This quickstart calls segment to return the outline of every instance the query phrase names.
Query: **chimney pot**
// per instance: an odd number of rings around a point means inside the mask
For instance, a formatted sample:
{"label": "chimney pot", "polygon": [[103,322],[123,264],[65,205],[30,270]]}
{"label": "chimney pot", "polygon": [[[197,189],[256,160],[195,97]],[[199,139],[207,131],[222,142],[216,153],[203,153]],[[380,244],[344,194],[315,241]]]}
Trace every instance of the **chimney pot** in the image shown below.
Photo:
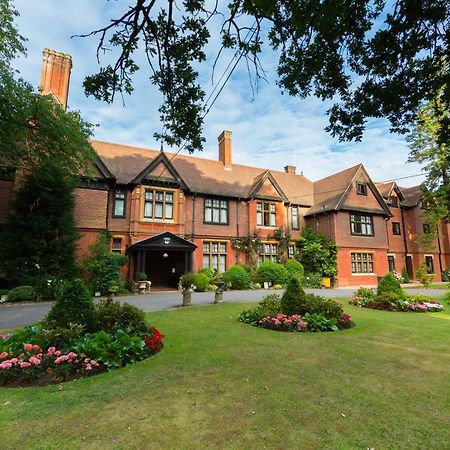
{"label": "chimney pot", "polygon": [[72,66],[72,60],[71,55],[45,48],[43,52],[43,64],[41,76],[40,89],[42,95],[53,94],[65,110],[67,106],[67,102],[69,86],[70,74]]}
{"label": "chimney pot", "polygon": [[218,138],[219,148],[219,159],[224,165],[226,169],[231,170],[232,162],[232,132],[224,130]]}
{"label": "chimney pot", "polygon": [[291,174],[296,174],[296,166],[288,165],[287,164],[284,168],[285,172]]}

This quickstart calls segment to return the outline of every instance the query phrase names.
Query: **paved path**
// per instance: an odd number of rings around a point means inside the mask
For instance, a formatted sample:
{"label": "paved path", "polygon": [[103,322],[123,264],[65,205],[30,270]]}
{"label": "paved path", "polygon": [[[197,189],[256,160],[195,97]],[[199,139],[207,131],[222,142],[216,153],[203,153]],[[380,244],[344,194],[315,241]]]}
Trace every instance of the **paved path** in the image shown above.
{"label": "paved path", "polygon": [[[24,326],[40,320],[47,314],[53,302],[27,303],[26,304],[6,303],[0,305],[0,330]],[[118,300],[132,304],[146,311],[153,311],[180,306],[182,301],[182,294],[176,291],[168,292],[155,292],[145,295],[141,295],[121,297],[117,298]],[[273,290],[269,291],[261,290],[253,291],[228,291],[224,292],[223,297],[224,302],[255,302],[260,300],[269,293],[277,293],[281,294],[283,290]],[[342,298],[349,297],[355,290],[351,288],[341,288],[337,289],[306,289],[307,292],[318,294],[325,297],[332,298]],[[204,293],[194,293],[192,296],[192,305],[201,305],[213,303],[214,298],[214,293],[210,292]],[[444,295],[445,290],[427,289],[408,289],[407,293],[414,294],[425,293],[429,295],[438,296]]]}

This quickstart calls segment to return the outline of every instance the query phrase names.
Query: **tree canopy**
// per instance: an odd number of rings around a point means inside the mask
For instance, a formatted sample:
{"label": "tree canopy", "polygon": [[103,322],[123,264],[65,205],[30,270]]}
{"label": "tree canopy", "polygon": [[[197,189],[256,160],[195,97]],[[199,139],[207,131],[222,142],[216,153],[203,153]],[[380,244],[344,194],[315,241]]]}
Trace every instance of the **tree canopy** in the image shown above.
{"label": "tree canopy", "polygon": [[[321,99],[335,102],[328,112],[330,121],[327,130],[342,140],[361,140],[367,119],[386,117],[390,122],[392,131],[403,133],[408,131],[421,104],[434,98],[439,90],[447,108],[450,100],[450,90],[448,61],[450,37],[450,0],[399,0],[392,2],[381,0],[337,0],[333,1],[307,0],[232,0],[228,2],[193,0],[158,2],[154,0],[133,0],[121,16],[112,19],[104,27],[82,36],[99,35],[98,57],[102,50],[114,48],[109,62],[85,81],[85,92],[111,103],[116,93],[131,93],[133,89],[132,76],[138,69],[138,51],[143,51],[150,66],[152,81],[165,96],[159,111],[165,130],[154,135],[173,145],[185,145],[189,152],[202,147],[201,129],[205,113],[204,92],[198,81],[197,65],[205,61],[205,48],[210,38],[220,36],[222,49],[234,49],[253,66],[258,77],[265,75],[258,56],[264,51],[273,51],[278,59],[278,83],[283,91],[302,98],[312,94]],[[440,129],[440,141],[448,141],[448,127]],[[222,24],[217,27],[217,18]]]}
{"label": "tree canopy", "polygon": [[91,125],[80,119],[79,114],[67,112],[50,96],[43,96],[36,92],[30,84],[21,79],[11,65],[15,56],[25,53],[25,40],[19,33],[14,23],[17,13],[12,4],[9,0],[0,0],[0,159],[16,167],[28,169],[50,163],[64,167],[67,176],[85,174],[90,161],[94,160],[95,154],[87,141],[91,134]]}

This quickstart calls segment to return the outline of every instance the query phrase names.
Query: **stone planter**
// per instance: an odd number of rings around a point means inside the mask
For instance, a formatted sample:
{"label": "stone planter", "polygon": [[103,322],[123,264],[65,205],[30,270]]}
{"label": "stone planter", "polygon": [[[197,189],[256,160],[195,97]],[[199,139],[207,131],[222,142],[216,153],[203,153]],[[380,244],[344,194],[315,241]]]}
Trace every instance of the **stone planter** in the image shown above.
{"label": "stone planter", "polygon": [[193,290],[191,289],[186,289],[182,291],[183,299],[182,306],[190,306],[191,304],[191,298]]}

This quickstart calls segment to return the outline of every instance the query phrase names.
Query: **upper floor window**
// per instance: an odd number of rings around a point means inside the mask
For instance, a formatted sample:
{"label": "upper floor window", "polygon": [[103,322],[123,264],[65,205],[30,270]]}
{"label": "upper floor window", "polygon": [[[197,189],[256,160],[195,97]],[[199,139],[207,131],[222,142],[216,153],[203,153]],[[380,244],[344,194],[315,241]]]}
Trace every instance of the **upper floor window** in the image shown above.
{"label": "upper floor window", "polygon": [[356,186],[356,191],[358,195],[367,195],[367,185],[362,183],[357,183]]}
{"label": "upper floor window", "polygon": [[276,206],[274,203],[264,202],[257,202],[257,225],[262,226],[267,226],[276,227]]}
{"label": "upper floor window", "polygon": [[152,190],[145,190],[144,199],[144,217],[154,219],[167,219],[172,220],[174,217],[174,191]]}
{"label": "upper floor window", "polygon": [[125,216],[125,190],[117,189],[114,192],[114,202],[113,217],[117,217],[124,218]]}
{"label": "upper floor window", "polygon": [[373,230],[372,217],[368,215],[354,214],[350,214],[350,220],[351,234],[355,235],[372,236],[374,235]]}
{"label": "upper floor window", "polygon": [[292,229],[299,229],[299,211],[297,206],[293,206],[291,211],[292,219]]}
{"label": "upper floor window", "polygon": [[228,224],[228,203],[226,200],[212,199],[205,199],[204,204],[204,223],[224,224]]}
{"label": "upper floor window", "polygon": [[400,224],[399,222],[392,222],[392,231],[393,235],[401,235]]}
{"label": "upper floor window", "polygon": [[396,208],[398,208],[398,198],[396,196],[390,195],[388,199],[388,203],[391,207]]}
{"label": "upper floor window", "polygon": [[122,238],[118,237],[113,237],[112,240],[111,248],[111,252],[114,253],[121,254],[122,252]]}

